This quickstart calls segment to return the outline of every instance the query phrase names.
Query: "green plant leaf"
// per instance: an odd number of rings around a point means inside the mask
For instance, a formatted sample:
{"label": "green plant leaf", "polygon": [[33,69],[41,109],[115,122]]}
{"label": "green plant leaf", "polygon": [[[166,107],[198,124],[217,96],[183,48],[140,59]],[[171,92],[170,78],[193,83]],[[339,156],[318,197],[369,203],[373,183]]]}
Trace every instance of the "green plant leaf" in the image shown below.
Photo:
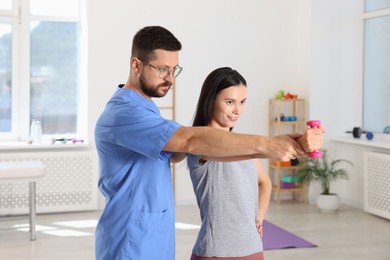
{"label": "green plant leaf", "polygon": [[322,190],[322,194],[330,194],[330,184],[334,181],[339,179],[343,179],[347,180],[349,176],[348,175],[348,171],[340,166],[341,163],[345,163],[349,164],[353,167],[353,163],[345,159],[341,159],[331,160],[326,149],[322,149],[323,155],[322,157],[317,159],[313,158],[308,158],[301,163],[301,168],[296,171],[295,175],[300,176],[300,183],[304,183],[317,182],[321,185]]}

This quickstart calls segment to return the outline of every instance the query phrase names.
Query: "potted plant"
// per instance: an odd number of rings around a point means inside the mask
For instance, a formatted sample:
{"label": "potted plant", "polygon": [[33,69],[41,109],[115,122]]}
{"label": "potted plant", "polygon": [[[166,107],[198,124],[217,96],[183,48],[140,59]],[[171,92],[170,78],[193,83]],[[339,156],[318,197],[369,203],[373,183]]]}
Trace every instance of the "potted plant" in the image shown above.
{"label": "potted plant", "polygon": [[296,171],[295,175],[299,176],[299,182],[302,183],[318,182],[320,184],[322,191],[317,198],[317,205],[322,212],[335,212],[338,210],[340,202],[338,194],[330,192],[330,184],[335,181],[339,179],[348,179],[348,173],[346,169],[338,167],[340,163],[347,163],[353,166],[353,163],[347,160],[343,159],[331,160],[326,150],[322,148],[323,156],[320,158],[308,158],[302,162],[301,167]]}

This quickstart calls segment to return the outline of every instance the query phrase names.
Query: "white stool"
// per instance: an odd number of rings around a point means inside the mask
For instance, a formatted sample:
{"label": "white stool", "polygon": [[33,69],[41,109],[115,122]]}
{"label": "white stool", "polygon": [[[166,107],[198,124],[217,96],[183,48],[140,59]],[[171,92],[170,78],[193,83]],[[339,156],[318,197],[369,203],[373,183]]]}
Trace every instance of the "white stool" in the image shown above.
{"label": "white stool", "polygon": [[36,240],[36,230],[35,226],[36,208],[36,179],[42,177],[44,173],[44,167],[41,161],[14,161],[10,162],[0,162],[0,181],[29,181],[29,213],[30,235],[30,240]]}

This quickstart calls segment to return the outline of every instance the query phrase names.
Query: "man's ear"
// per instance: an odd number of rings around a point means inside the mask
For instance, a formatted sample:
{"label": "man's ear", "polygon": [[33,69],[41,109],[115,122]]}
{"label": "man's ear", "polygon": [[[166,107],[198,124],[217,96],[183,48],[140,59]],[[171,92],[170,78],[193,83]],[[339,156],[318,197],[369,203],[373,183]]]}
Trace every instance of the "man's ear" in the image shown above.
{"label": "man's ear", "polygon": [[138,58],[134,57],[132,57],[130,61],[131,72],[132,71],[136,72],[134,73],[139,73],[141,64],[141,62]]}

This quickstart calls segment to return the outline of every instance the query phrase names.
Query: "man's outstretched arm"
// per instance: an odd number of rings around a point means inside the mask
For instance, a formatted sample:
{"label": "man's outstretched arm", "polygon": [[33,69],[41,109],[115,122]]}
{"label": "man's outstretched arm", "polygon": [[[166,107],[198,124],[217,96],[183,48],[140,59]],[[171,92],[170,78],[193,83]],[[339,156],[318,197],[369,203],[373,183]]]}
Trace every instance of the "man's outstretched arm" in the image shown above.
{"label": "man's outstretched arm", "polygon": [[[204,155],[210,157],[223,157],[244,156],[260,158],[268,158],[283,161],[287,161],[302,156],[306,154],[305,149],[308,151],[319,149],[322,144],[322,129],[309,129],[302,135],[282,135],[271,137],[256,135],[241,134],[228,132],[208,127],[186,127],[182,126],[172,136],[165,146],[163,150],[168,151]],[[304,148],[300,145],[301,142]]]}

